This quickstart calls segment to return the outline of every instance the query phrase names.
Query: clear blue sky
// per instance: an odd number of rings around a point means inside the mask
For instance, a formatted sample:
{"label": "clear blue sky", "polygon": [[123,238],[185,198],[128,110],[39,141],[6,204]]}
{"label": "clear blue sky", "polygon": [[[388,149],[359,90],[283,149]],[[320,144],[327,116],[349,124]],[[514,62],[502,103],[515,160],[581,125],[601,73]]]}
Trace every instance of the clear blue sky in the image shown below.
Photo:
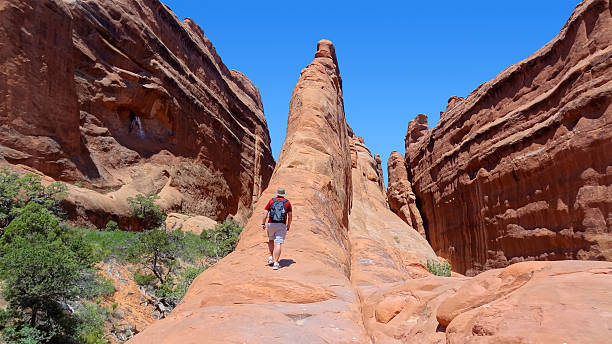
{"label": "clear blue sky", "polygon": [[404,153],[404,138],[408,122],[421,112],[428,115],[430,128],[436,125],[451,95],[466,96],[479,85],[493,78],[507,67],[527,57],[555,37],[580,1],[576,0],[450,1],[222,1],[163,0],[182,19],[188,16],[201,26],[228,68],[238,70],[247,75],[260,90],[271,136],[273,156],[277,159],[285,137],[290,96],[302,70],[314,57],[317,41],[323,38],[330,39],[335,45],[343,82],[345,110],[347,121],[373,152],[381,155],[385,172],[388,156],[394,150]]}

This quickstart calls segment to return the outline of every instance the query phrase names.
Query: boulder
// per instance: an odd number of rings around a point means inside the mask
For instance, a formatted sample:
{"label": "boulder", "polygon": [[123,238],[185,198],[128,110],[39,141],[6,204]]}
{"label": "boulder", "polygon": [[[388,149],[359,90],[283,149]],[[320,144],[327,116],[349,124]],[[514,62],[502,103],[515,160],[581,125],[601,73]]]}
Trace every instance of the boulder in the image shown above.
{"label": "boulder", "polygon": [[175,213],[171,213],[167,215],[166,222],[166,229],[170,231],[180,229],[185,232],[190,232],[197,235],[201,235],[202,231],[213,229],[217,224],[217,222],[207,217],[203,216],[192,216],[181,214]]}

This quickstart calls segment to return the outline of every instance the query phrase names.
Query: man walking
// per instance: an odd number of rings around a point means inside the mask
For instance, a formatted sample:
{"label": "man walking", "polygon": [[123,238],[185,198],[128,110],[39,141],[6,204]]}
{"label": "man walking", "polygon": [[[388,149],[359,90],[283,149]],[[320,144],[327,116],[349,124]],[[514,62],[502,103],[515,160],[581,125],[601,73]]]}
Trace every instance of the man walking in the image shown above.
{"label": "man walking", "polygon": [[[269,201],[265,208],[264,216],[262,222],[262,229],[267,230],[268,238],[269,238],[268,245],[270,256],[268,260],[268,264],[272,264],[274,270],[278,270],[282,246],[287,232],[290,228],[292,220],[292,207],[290,202],[285,198],[287,194],[284,188],[278,188],[274,198]],[[267,226],[265,225],[268,220]]]}

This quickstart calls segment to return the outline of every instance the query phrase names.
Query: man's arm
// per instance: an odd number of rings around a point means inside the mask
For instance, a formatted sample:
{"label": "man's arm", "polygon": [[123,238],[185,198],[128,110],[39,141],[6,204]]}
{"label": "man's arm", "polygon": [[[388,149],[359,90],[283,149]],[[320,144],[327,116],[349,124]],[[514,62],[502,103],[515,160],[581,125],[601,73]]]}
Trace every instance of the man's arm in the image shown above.
{"label": "man's arm", "polygon": [[265,229],[267,218],[268,220],[269,211],[265,210],[264,213],[264,215],[262,221],[262,229]]}
{"label": "man's arm", "polygon": [[287,219],[287,223],[286,228],[287,226],[287,231],[289,231],[291,225],[292,219],[292,212],[288,212],[287,217],[288,215]]}

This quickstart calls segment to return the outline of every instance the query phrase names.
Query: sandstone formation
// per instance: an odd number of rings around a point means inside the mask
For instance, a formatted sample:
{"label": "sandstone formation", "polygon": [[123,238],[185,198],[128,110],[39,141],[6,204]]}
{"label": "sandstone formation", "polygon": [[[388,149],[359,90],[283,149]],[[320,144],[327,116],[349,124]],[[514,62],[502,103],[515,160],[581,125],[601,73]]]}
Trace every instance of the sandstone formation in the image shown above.
{"label": "sandstone formation", "polygon": [[559,261],[555,262],[521,262],[502,269],[489,270],[471,279],[463,277],[428,277],[410,280],[381,287],[378,291],[363,301],[362,306],[365,325],[374,343],[445,343],[449,344],[472,343],[608,343],[612,330],[609,325],[612,318],[612,262]]}
{"label": "sandstone formation", "polygon": [[428,259],[435,260],[437,257],[425,239],[411,227],[387,208],[386,195],[380,188],[383,178],[382,173],[379,169],[380,164],[364,144],[363,139],[352,134],[351,141],[351,150],[356,158],[356,163],[352,169],[353,200],[349,221],[349,235],[351,259],[351,281],[362,299],[384,284],[401,282],[407,279],[422,277],[430,275],[424,265]]}
{"label": "sandstone formation", "polygon": [[274,165],[270,149],[270,140],[258,89],[240,72],[228,70],[201,29],[192,20],[179,21],[169,8],[157,0],[132,0],[86,1],[46,0],[37,1],[7,0],[0,7],[0,66],[0,152],[3,164],[33,169],[49,177],[79,185],[68,200],[71,217],[82,224],[102,226],[112,218],[124,226],[129,226],[125,196],[154,191],[161,196],[160,204],[168,211],[180,210],[221,220],[231,215],[244,222],[251,213],[252,206],[269,181]]}
{"label": "sandstone formation", "polygon": [[476,89],[466,99],[452,97],[437,127],[426,132],[426,118],[421,115],[411,123],[406,136],[406,160],[414,191],[426,224],[427,238],[437,254],[449,258],[456,271],[473,275],[479,271],[527,260],[554,260],[573,259],[612,260],[612,118],[612,22],[610,0],[588,0],[578,5],[567,23],[556,38],[525,60],[504,70],[499,76]]}
{"label": "sandstone formation", "polygon": [[[575,342],[585,326],[584,337],[591,343],[606,343],[612,334],[608,325],[612,311],[612,262],[522,262],[503,269],[488,271],[474,278],[454,274],[450,277],[431,276],[422,263],[437,256],[419,233],[387,209],[378,162],[345,122],[340,77],[333,45],[329,41],[321,40],[313,63],[303,70],[291,99],[286,140],[268,188],[264,192],[242,234],[236,250],[199,276],[193,283],[184,299],[171,314],[135,336],[129,343],[363,343],[522,343]],[[287,188],[294,211],[293,222],[285,244],[280,270],[274,271],[267,264],[267,238],[260,227],[263,208],[278,186]]]}
{"label": "sandstone formation", "polygon": [[213,229],[217,224],[217,222],[211,219],[204,216],[192,216],[181,214],[175,213],[171,213],[167,215],[166,222],[166,229],[170,231],[180,229],[185,232],[190,232],[199,235],[203,232],[202,231]]}
{"label": "sandstone formation", "polygon": [[[195,279],[182,303],[167,318],[155,323],[128,343],[198,343],[204,341],[211,343],[245,342],[254,343],[364,343],[369,341],[362,323],[359,310],[359,299],[350,282],[350,258],[348,234],[348,221],[351,198],[351,166],[348,131],[344,116],[341,81],[333,45],[329,41],[321,40],[314,61],[302,72],[291,99],[286,139],[269,186],[257,203],[255,213],[246,226],[235,251]],[[261,230],[261,217],[265,205],[277,187],[285,187],[294,209],[293,223],[286,242],[280,271],[273,271],[267,264],[267,237]]]}
{"label": "sandstone formation", "polygon": [[404,158],[399,152],[393,151],[390,155],[388,162],[388,175],[389,185],[387,191],[387,198],[390,209],[409,225],[416,229],[425,239],[426,235],[421,215],[416,203],[416,197],[412,189],[408,176]]}

